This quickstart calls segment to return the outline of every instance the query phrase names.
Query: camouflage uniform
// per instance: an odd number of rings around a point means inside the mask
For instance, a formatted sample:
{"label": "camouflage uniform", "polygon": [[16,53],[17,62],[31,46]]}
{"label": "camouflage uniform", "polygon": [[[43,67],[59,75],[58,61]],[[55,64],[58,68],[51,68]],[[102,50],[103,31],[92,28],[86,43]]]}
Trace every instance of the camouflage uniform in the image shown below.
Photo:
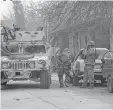
{"label": "camouflage uniform", "polygon": [[87,86],[88,79],[89,79],[90,87],[91,88],[93,88],[94,84],[94,72],[95,58],[95,53],[94,42],[92,41],[91,40],[88,44],[88,46],[94,46],[88,49],[85,49],[82,54],[81,57],[85,58],[84,59],[85,64],[84,71],[83,84],[82,86],[83,88]]}
{"label": "camouflage uniform", "polygon": [[70,77],[71,63],[71,57],[68,56],[68,57],[67,61],[63,61],[62,58],[65,57],[65,54],[60,54],[59,56],[58,54],[57,61],[57,70],[60,84],[60,87],[63,87],[64,86],[63,79],[63,75],[65,74],[66,75],[65,80],[65,86],[68,86],[68,84],[70,81]]}

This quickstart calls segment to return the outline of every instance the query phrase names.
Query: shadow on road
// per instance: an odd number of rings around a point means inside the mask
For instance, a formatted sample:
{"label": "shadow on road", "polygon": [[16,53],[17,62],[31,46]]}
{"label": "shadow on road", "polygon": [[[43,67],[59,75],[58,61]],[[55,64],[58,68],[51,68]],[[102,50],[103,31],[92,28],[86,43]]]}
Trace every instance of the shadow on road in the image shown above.
{"label": "shadow on road", "polygon": [[[40,89],[40,83],[31,83],[33,82],[29,83],[31,82],[27,83],[28,82],[24,83],[26,82],[22,83],[24,82],[19,83],[21,82],[17,83],[19,82],[15,82],[7,84],[7,86],[1,86],[1,90],[3,90],[10,89],[8,90],[13,89],[32,89],[30,88],[36,89]],[[59,87],[59,82],[57,81],[52,80],[52,83],[50,89],[60,88]],[[107,86],[106,82],[105,84],[100,83],[96,83],[93,85],[97,88],[102,87],[100,88],[105,87]],[[82,84],[80,81],[79,85],[77,85],[79,86],[83,85]],[[78,87],[76,86],[72,86],[71,84],[71,87],[76,88],[74,87]],[[88,85],[89,87],[89,84]]]}
{"label": "shadow on road", "polygon": [[99,83],[95,83],[94,86],[97,87],[106,87],[107,86],[106,82],[105,84]]}
{"label": "shadow on road", "polygon": [[16,83],[17,84],[13,83],[15,84],[7,84],[7,86],[1,86],[1,90],[10,89],[30,89],[31,88],[36,89],[40,89],[40,84],[31,84],[23,83],[25,84],[21,83],[22,84],[18,83],[20,84]]}

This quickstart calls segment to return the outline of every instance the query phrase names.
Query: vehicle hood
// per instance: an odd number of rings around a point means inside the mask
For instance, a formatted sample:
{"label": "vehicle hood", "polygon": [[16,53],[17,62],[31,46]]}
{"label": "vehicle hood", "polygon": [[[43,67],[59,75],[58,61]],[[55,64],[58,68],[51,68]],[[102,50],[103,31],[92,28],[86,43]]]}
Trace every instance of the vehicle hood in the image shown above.
{"label": "vehicle hood", "polygon": [[[103,62],[99,59],[96,59],[95,62],[95,64],[101,64]],[[84,63],[84,60],[77,60],[76,62]]]}
{"label": "vehicle hood", "polygon": [[43,54],[39,55],[14,55],[6,56],[2,56],[0,60],[3,61],[10,61],[15,60],[13,61],[24,60],[29,60],[27,61],[32,60],[40,60],[41,59],[45,60],[49,57],[45,54],[41,55]]}
{"label": "vehicle hood", "polygon": [[97,59],[96,61],[95,59],[95,64],[101,64],[103,62],[101,60]]}
{"label": "vehicle hood", "polygon": [[45,54],[41,55],[36,55],[33,57],[28,59],[29,61],[32,60],[47,60],[48,58],[49,57]]}

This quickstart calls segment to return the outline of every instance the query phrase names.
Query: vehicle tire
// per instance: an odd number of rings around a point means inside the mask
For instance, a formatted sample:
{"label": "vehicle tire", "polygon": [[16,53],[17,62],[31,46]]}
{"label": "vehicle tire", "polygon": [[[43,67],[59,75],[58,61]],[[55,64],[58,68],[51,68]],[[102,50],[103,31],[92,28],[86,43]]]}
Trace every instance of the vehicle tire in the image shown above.
{"label": "vehicle tire", "polygon": [[112,77],[109,77],[108,82],[108,91],[111,93],[113,93],[113,81]]}
{"label": "vehicle tire", "polygon": [[102,84],[106,83],[106,79],[104,78],[102,78],[101,81]]}
{"label": "vehicle tire", "polygon": [[3,82],[5,83],[1,83],[1,85],[6,86],[7,82]]}
{"label": "vehicle tire", "polygon": [[70,76],[70,83],[73,84],[73,77]]}
{"label": "vehicle tire", "polygon": [[50,85],[52,82],[52,78],[51,80],[52,72],[52,67],[50,65],[49,69],[50,77]]}
{"label": "vehicle tire", "polygon": [[50,85],[52,82],[52,80],[50,75]]}
{"label": "vehicle tire", "polygon": [[50,76],[48,70],[43,70],[42,72],[41,70],[40,77],[40,88],[45,89],[51,88],[50,87]]}
{"label": "vehicle tire", "polygon": [[79,82],[79,80],[78,76],[74,75],[73,76],[73,86],[78,86]]}
{"label": "vehicle tire", "polygon": [[6,86],[7,82],[3,82],[2,84],[2,81],[3,79],[7,79],[7,78],[3,71],[1,73],[1,85]]}

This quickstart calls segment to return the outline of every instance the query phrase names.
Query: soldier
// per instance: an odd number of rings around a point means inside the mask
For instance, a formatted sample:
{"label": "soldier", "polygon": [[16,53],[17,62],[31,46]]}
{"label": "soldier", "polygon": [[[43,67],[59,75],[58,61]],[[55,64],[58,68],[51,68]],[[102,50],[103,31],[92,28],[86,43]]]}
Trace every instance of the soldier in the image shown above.
{"label": "soldier", "polygon": [[95,45],[94,41],[90,41],[87,45],[87,48],[84,49],[80,51],[76,58],[75,57],[75,61],[80,55],[82,59],[83,58],[85,63],[84,72],[83,80],[83,84],[82,84],[81,88],[86,88],[87,86],[88,78],[89,80],[90,85],[89,88],[93,88],[94,86],[94,71],[95,59],[97,55],[96,56],[96,51],[95,47],[94,49]]}
{"label": "soldier", "polygon": [[82,58],[83,56],[85,64],[84,71],[83,83],[81,87],[83,88],[87,87],[87,84],[89,78],[89,84],[90,84],[89,88],[93,88],[94,86],[94,68],[96,55],[96,51],[95,47],[94,49],[95,45],[94,41],[90,41],[87,46],[87,49],[83,50],[83,52],[81,56]]}
{"label": "soldier", "polygon": [[66,87],[70,86],[68,85],[70,81],[70,76],[71,62],[70,54],[69,49],[64,49],[66,50],[62,52],[64,53],[59,54],[57,58],[57,68],[58,76],[60,84],[60,88],[63,87],[64,87],[63,78],[64,73],[66,75],[65,80],[65,85]]}

